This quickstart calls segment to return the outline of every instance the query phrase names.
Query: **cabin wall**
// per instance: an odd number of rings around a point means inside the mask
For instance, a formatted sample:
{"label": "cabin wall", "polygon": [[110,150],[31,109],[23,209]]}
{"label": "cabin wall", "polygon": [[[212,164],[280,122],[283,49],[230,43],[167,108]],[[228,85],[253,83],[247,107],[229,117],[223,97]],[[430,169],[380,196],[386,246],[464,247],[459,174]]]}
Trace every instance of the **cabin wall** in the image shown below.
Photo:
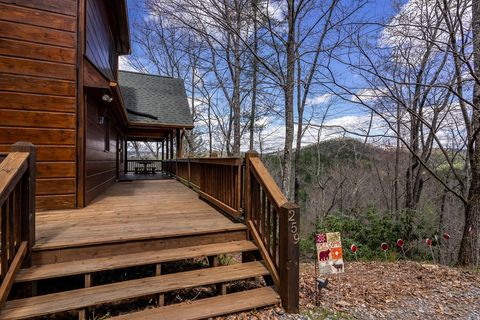
{"label": "cabin wall", "polygon": [[41,1],[21,0],[0,0],[0,152],[9,150],[10,145],[18,141],[29,141],[37,146],[37,209],[74,208],[76,200],[76,84],[77,0],[45,0]]}
{"label": "cabin wall", "polygon": [[[117,132],[115,128],[116,125],[113,117],[104,111],[105,107],[100,104],[98,100],[87,94],[86,103],[87,107],[86,120],[86,143],[85,166],[86,170],[85,197],[85,202],[86,206],[90,202],[97,196],[107,189],[117,179]],[[105,149],[106,122],[108,122],[109,138],[109,150]],[[99,116],[105,115],[106,121],[102,124],[99,123]]]}
{"label": "cabin wall", "polygon": [[106,5],[103,0],[86,0],[86,42],[85,55],[90,62],[109,80],[114,80],[117,78],[118,60],[112,33],[109,26],[109,22]]}

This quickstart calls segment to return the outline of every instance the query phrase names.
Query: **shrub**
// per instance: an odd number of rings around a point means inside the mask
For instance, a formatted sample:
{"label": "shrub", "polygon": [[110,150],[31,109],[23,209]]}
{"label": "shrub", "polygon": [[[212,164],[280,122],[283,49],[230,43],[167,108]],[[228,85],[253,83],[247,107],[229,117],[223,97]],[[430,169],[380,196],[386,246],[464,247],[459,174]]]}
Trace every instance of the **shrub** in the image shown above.
{"label": "shrub", "polygon": [[[380,214],[375,208],[371,207],[365,212],[357,212],[354,214],[336,214],[317,221],[315,228],[317,233],[324,232],[341,232],[344,258],[350,262],[356,259],[349,249],[353,243],[358,247],[357,253],[359,260],[371,260],[384,259],[384,253],[380,248],[381,242],[386,242],[390,247],[387,253],[388,260],[394,261],[403,255],[400,248],[396,247],[396,241],[400,238],[405,239],[405,248],[410,259],[425,259],[424,249],[418,248],[422,243],[421,239],[432,232],[432,227],[427,224],[422,225],[418,225],[408,239],[406,234],[407,226],[403,215],[398,220],[388,214]],[[300,249],[304,257],[311,257],[315,250],[315,246],[312,234],[306,239],[302,239],[300,245]]]}

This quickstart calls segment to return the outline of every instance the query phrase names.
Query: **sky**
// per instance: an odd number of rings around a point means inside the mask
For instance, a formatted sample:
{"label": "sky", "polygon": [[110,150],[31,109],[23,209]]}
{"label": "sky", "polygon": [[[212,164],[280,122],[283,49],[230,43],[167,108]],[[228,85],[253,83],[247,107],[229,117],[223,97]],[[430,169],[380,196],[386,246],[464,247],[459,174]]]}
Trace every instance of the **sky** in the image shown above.
{"label": "sky", "polygon": [[[339,137],[344,135],[343,130],[333,127],[337,125],[344,126],[350,130],[362,132],[368,124],[370,120],[370,113],[356,105],[339,99],[322,92],[317,94],[313,94],[310,98],[308,109],[313,111],[318,110],[323,110],[320,113],[328,107],[329,110],[324,123],[329,127],[321,131],[321,140],[325,139]],[[374,0],[368,2],[359,13],[365,21],[376,21],[381,20],[388,21],[392,16],[394,10],[392,1],[388,0]],[[283,148],[284,132],[284,125],[280,121],[274,120],[270,122],[265,133],[267,142],[264,146],[269,151],[277,151]],[[344,66],[339,63],[334,63],[332,68],[334,72],[350,83],[351,87],[356,87],[360,90],[364,85],[359,77],[353,76]],[[144,14],[140,7],[142,1],[128,0],[129,18],[131,31],[135,28],[134,23],[140,19],[145,19]],[[303,141],[305,145],[316,142],[319,135],[317,127],[311,127],[305,134]],[[373,131],[379,133],[384,132],[385,128],[379,119],[374,119],[373,127]],[[126,70],[133,70],[125,60],[129,58],[124,57],[120,62],[120,68]],[[315,117],[314,123],[320,124],[320,115]],[[242,149],[244,150],[248,144],[245,136]],[[135,43],[131,43],[134,48],[133,52],[135,52]]]}

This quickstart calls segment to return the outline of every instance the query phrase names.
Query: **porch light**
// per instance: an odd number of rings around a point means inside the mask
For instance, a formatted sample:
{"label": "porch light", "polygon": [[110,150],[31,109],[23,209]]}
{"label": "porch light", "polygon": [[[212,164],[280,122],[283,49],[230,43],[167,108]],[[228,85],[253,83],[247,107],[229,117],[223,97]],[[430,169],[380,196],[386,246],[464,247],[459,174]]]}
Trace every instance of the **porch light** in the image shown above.
{"label": "porch light", "polygon": [[113,98],[108,94],[106,93],[102,95],[102,101],[109,103],[113,101]]}

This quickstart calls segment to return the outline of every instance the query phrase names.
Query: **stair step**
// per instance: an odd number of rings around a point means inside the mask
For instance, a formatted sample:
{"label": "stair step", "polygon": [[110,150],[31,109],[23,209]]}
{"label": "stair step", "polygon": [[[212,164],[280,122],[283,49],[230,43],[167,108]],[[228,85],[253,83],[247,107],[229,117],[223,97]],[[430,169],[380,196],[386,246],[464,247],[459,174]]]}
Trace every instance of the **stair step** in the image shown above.
{"label": "stair step", "polygon": [[15,279],[16,282],[24,282],[89,273],[150,264],[189,259],[201,256],[209,256],[228,253],[251,251],[258,249],[254,243],[246,240],[229,242],[195,246],[181,248],[169,249],[106,257],[89,259],[85,260],[42,265],[20,270]]}
{"label": "stair step", "polygon": [[275,290],[271,287],[264,287],[262,288],[249,290],[241,292],[197,300],[196,301],[170,305],[169,306],[150,309],[134,313],[108,318],[114,320],[125,320],[129,319],[144,320],[190,320],[203,319],[233,313],[279,304],[280,300],[279,296]]}
{"label": "stair step", "polygon": [[29,298],[8,301],[0,312],[0,319],[22,319],[56,313],[71,310],[76,310],[91,306],[138,297],[154,294],[218,283],[233,281],[268,275],[268,271],[260,261],[251,262],[191,271],[138,279],[93,287],[62,292]]}

